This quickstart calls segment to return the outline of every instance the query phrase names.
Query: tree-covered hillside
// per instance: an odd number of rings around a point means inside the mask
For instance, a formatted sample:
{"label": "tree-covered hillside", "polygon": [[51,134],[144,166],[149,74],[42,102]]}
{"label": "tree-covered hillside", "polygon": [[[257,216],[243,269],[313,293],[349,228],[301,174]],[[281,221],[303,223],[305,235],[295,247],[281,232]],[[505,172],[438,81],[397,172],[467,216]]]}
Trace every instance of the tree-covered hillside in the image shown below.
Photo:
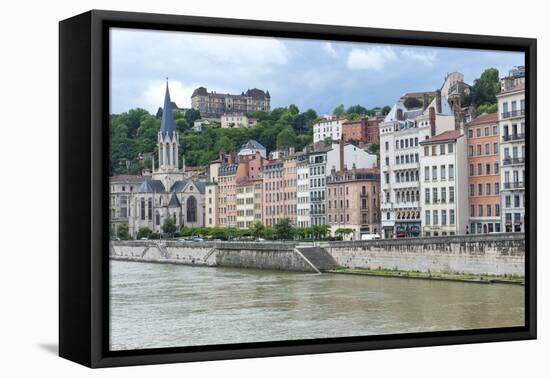
{"label": "tree-covered hillside", "polygon": [[[178,112],[174,113],[175,122],[180,137],[179,160],[184,156],[187,165],[204,165],[218,157],[220,150],[235,151],[250,139],[255,139],[266,147],[268,151],[292,146],[297,149],[301,149],[312,140],[312,126],[318,117],[317,113],[311,109],[301,113],[295,105],[291,105],[286,108],[276,108],[269,112],[257,112],[249,115],[258,119],[257,124],[250,128],[235,128],[221,129],[219,124],[215,123],[203,126],[202,132],[196,132],[192,130],[194,120],[199,117],[198,112],[187,112],[185,116]],[[153,115],[142,109],[132,109],[127,112],[111,116],[110,135],[110,174],[138,174],[146,166],[151,166],[151,153],[158,154],[157,139],[162,113]]]}

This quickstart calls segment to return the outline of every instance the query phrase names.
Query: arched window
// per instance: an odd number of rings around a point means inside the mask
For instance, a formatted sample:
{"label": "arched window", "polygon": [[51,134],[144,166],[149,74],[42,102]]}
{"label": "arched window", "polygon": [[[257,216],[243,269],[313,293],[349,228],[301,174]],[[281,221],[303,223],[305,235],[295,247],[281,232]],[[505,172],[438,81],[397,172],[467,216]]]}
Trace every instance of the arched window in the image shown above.
{"label": "arched window", "polygon": [[158,211],[156,211],[155,216],[155,223],[157,226],[160,225],[160,215]]}
{"label": "arched window", "polygon": [[197,202],[194,196],[190,196],[187,200],[187,222],[196,222],[197,220]]}
{"label": "arched window", "polygon": [[143,197],[140,202],[140,216],[141,220],[145,220],[145,200]]}
{"label": "arched window", "polygon": [[166,158],[167,156],[166,163],[167,165],[171,165],[170,158],[170,144],[168,143],[166,143],[165,148]]}
{"label": "arched window", "polygon": [[172,165],[176,165],[177,160],[176,153],[176,144],[174,141],[173,145],[172,150],[173,155],[172,153]]}

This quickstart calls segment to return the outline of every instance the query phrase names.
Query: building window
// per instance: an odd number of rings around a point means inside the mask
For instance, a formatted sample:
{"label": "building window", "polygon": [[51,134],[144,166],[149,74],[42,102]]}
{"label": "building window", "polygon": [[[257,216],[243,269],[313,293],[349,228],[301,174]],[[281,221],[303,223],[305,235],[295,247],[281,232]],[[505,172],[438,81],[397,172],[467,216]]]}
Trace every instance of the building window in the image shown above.
{"label": "building window", "polygon": [[482,196],[483,194],[483,187],[481,183],[478,183],[478,196]]}
{"label": "building window", "polygon": [[473,138],[473,129],[469,129],[468,132],[468,138]]}
{"label": "building window", "polygon": [[481,176],[482,174],[482,165],[483,164],[479,163],[477,165],[477,175]]}
{"label": "building window", "polygon": [[[475,217],[475,209],[474,205],[470,205],[470,217]],[[473,231],[473,226],[472,229]]]}
{"label": "building window", "polygon": [[145,200],[142,198],[140,202],[140,216],[141,220],[145,220]]}
{"label": "building window", "polygon": [[473,157],[474,153],[474,149],[473,145],[469,145],[468,148],[468,155],[469,157]]}
{"label": "building window", "polygon": [[478,205],[478,217],[482,217],[483,215],[483,205]]}
{"label": "building window", "polygon": [[474,184],[470,184],[470,196],[475,196],[475,188]]}
{"label": "building window", "polygon": [[441,201],[442,203],[446,203],[446,187],[441,187]]}
{"label": "building window", "polygon": [[469,176],[474,176],[474,166],[473,164],[469,164]]}
{"label": "building window", "polygon": [[187,222],[197,222],[197,201],[195,197],[191,196],[187,199],[186,204],[187,210],[186,214]]}
{"label": "building window", "polygon": [[148,199],[148,204],[147,219],[151,220],[153,219],[152,214],[152,199]]}
{"label": "building window", "polygon": [[477,137],[481,137],[481,130],[482,129],[478,128],[476,130],[476,135]]}
{"label": "building window", "polygon": [[476,147],[477,156],[481,156],[482,152],[482,149],[481,144],[477,144]]}
{"label": "building window", "polygon": [[441,165],[440,168],[441,173],[440,171],[441,178],[442,180],[446,180],[446,167],[445,165]]}
{"label": "building window", "polygon": [[447,223],[447,214],[446,210],[442,210],[441,213],[441,223],[442,225],[446,225]]}
{"label": "building window", "polygon": [[491,216],[491,205],[486,205],[486,216],[489,216],[487,217]]}
{"label": "building window", "polygon": [[491,193],[491,185],[492,184],[488,183],[486,185],[486,195],[490,195]]}
{"label": "building window", "polygon": [[445,144],[441,144],[440,147],[440,155],[444,155],[445,153]]}
{"label": "building window", "polygon": [[499,183],[495,183],[494,186],[494,194],[497,195],[499,194],[500,190]]}
{"label": "building window", "polygon": [[430,190],[431,189],[427,188],[425,190],[425,203],[428,204],[430,203]]}
{"label": "building window", "polygon": [[500,216],[500,206],[499,204],[495,204],[495,216]]}
{"label": "building window", "polygon": [[437,180],[437,166],[433,166],[432,169],[432,179],[433,181]]}
{"label": "building window", "polygon": [[487,143],[485,145],[485,154],[488,155],[490,154],[490,145],[491,144]]}
{"label": "building window", "polygon": [[430,225],[431,220],[430,217],[430,213],[432,213],[428,210],[426,210],[425,213],[425,219],[426,225]]}
{"label": "building window", "polygon": [[452,186],[450,187],[449,188],[449,203],[454,203],[455,193],[454,189],[456,189]]}
{"label": "building window", "polygon": [[454,145],[451,143],[449,143],[448,146],[448,153],[450,154],[454,152]]}
{"label": "building window", "polygon": [[493,134],[494,136],[498,135],[498,126],[493,126]]}
{"label": "building window", "polygon": [[498,154],[499,152],[499,144],[496,142],[494,142],[493,147],[493,152],[494,154]]}
{"label": "building window", "polygon": [[485,127],[484,132],[484,136],[489,136],[489,131],[490,133],[489,127]]}
{"label": "building window", "polygon": [[439,221],[438,220],[438,210],[433,210],[433,223],[434,225],[438,225]]}

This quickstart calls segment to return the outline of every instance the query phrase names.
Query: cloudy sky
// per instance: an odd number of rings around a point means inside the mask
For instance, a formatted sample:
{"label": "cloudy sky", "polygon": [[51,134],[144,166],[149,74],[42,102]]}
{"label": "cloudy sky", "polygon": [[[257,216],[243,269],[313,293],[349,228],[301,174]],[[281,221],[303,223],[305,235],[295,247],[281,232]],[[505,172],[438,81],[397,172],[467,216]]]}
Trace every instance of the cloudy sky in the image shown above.
{"label": "cloudy sky", "polygon": [[222,93],[240,93],[254,87],[270,91],[273,107],[295,104],[302,110],[313,108],[320,114],[331,112],[339,103],[347,106],[360,104],[368,108],[393,104],[404,92],[433,90],[441,86],[447,72],[458,71],[464,73],[466,82],[471,83],[487,67],[495,67],[503,74],[514,66],[525,64],[522,53],[357,43],[258,37],[249,37],[177,32],[165,32],[125,29],[111,29],[111,113],[120,113],[132,108],[140,107],[154,113],[162,103],[166,76],[168,77],[172,99],[180,107],[190,107],[190,94],[199,86]]}

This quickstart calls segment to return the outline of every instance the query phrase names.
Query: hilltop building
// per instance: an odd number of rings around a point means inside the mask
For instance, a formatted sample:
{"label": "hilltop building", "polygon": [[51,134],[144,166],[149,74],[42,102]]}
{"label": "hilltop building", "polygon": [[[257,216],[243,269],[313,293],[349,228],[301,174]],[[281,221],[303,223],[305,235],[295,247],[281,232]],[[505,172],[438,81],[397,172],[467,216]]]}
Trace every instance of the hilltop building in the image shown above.
{"label": "hilltop building", "polygon": [[240,94],[226,94],[214,92],[208,92],[207,88],[203,87],[199,87],[192,92],[191,100],[192,108],[199,111],[202,118],[211,118],[220,119],[226,113],[250,113],[258,111],[270,111],[271,107],[271,99],[269,91],[264,91],[256,88],[250,89]]}

